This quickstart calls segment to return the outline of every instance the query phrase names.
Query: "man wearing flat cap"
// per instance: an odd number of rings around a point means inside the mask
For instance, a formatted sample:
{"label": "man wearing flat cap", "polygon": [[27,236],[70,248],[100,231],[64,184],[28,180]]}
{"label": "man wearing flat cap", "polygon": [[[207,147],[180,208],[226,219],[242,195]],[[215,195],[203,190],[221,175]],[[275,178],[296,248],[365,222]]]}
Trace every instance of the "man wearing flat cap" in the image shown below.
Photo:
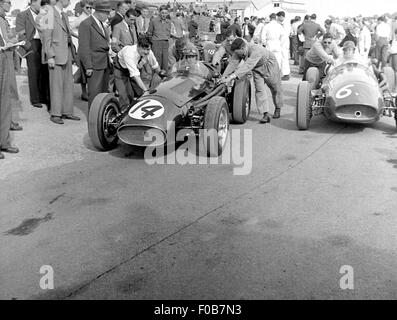
{"label": "man wearing flat cap", "polygon": [[94,14],[89,17],[80,24],[79,29],[79,47],[78,51],[83,71],[87,75],[88,91],[88,106],[90,107],[97,94],[109,91],[108,90],[109,78],[111,65],[109,55],[109,35],[104,23],[108,18],[111,10],[111,6],[109,1],[96,1]]}

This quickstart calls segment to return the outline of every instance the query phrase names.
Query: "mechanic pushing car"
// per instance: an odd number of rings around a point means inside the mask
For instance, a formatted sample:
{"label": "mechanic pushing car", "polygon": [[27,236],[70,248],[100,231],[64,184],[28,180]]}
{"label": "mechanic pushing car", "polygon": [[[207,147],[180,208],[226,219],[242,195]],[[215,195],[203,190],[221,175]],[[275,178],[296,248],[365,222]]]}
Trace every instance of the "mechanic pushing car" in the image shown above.
{"label": "mechanic pushing car", "polygon": [[283,106],[283,97],[281,81],[281,72],[275,55],[270,51],[259,45],[248,43],[243,38],[238,38],[232,43],[231,48],[233,54],[220,82],[227,83],[232,80],[242,78],[252,71],[255,85],[257,107],[262,114],[263,112],[263,117],[259,123],[269,123],[271,120],[269,114],[269,107],[267,103],[266,90],[266,84],[271,91],[272,96],[275,107],[273,118],[276,119],[280,118],[281,109]]}
{"label": "mechanic pushing car", "polygon": [[151,45],[148,36],[139,36],[137,45],[126,46],[120,51],[115,59],[114,68],[115,84],[119,94],[120,105],[122,109],[131,104],[133,99],[141,96],[148,88],[155,85],[156,80],[155,75],[157,74],[161,76],[164,74],[159,65],[151,49]]}
{"label": "mechanic pushing car", "polygon": [[231,51],[231,46],[234,40],[237,38],[231,29],[228,29],[225,35],[226,39],[222,42],[220,46],[214,55],[211,64],[216,67],[221,61],[226,54],[229,59],[233,54],[232,49]]}
{"label": "mechanic pushing car", "polygon": [[303,81],[306,81],[307,72],[310,68],[314,67],[320,70],[320,74],[321,80],[324,76],[325,68],[327,64],[335,65],[337,60],[341,55],[341,50],[333,39],[333,37],[329,32],[323,36],[323,40],[318,40],[314,43],[312,47],[307,53],[305,58],[304,69]]}

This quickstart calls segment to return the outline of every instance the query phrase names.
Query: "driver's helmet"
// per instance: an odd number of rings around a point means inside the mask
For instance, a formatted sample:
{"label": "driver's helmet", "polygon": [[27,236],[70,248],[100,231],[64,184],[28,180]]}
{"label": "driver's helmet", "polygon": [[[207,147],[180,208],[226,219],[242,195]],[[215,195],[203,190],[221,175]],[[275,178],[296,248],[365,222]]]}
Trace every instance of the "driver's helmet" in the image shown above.
{"label": "driver's helmet", "polygon": [[186,57],[196,56],[197,58],[199,57],[199,53],[198,49],[194,45],[190,43],[190,45],[189,43],[184,51],[185,58]]}

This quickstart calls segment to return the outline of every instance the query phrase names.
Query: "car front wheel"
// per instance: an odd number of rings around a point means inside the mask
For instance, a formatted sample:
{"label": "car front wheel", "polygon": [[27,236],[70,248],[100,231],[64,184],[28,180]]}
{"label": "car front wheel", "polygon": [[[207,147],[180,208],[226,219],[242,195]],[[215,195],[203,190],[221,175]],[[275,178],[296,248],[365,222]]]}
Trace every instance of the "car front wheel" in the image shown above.
{"label": "car front wheel", "polygon": [[101,151],[107,151],[116,147],[118,142],[117,129],[117,117],[120,112],[120,108],[118,100],[114,96],[113,94],[107,93],[101,93],[96,96],[90,107],[88,119],[88,129],[90,138],[95,148]]}
{"label": "car front wheel", "polygon": [[221,155],[225,148],[227,140],[229,133],[229,117],[228,106],[226,100],[222,97],[213,97],[209,102],[206,108],[204,120],[204,131],[202,134],[203,143],[208,157],[217,157]]}

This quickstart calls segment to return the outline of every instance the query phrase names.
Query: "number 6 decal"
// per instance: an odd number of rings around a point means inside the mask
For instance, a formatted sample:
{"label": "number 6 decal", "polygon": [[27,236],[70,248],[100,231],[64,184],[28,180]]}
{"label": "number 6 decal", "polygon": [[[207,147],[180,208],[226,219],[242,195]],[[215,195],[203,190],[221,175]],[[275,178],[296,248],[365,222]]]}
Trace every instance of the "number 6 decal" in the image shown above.
{"label": "number 6 decal", "polygon": [[336,98],[339,99],[343,99],[348,97],[352,94],[352,90],[349,89],[355,86],[353,85],[355,84],[350,84],[352,85],[348,85],[340,89],[336,94]]}

